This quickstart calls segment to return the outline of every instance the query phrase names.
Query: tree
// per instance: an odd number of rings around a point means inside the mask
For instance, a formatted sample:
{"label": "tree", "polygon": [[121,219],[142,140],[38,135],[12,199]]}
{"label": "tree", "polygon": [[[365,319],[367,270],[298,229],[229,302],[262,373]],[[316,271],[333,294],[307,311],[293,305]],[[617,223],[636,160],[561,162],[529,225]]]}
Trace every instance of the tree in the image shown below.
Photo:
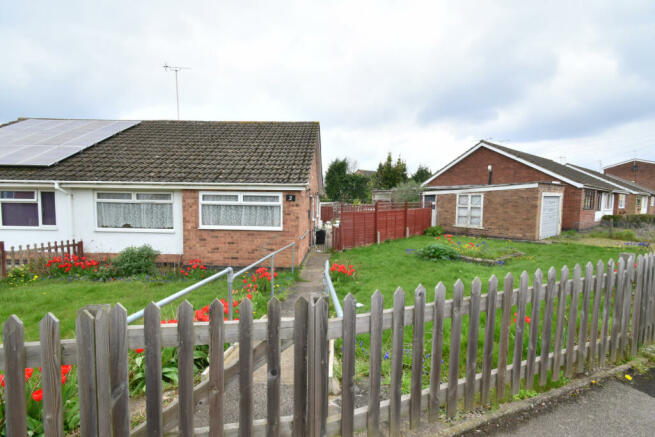
{"label": "tree", "polygon": [[374,187],[382,189],[389,189],[393,188],[402,182],[405,182],[408,178],[406,164],[399,156],[394,165],[391,153],[389,153],[385,162],[380,163],[374,178]]}
{"label": "tree", "polygon": [[429,168],[425,166],[421,165],[420,164],[416,171],[412,176],[411,179],[420,184],[427,180],[431,175],[431,172]]}
{"label": "tree", "polygon": [[420,183],[410,179],[410,180],[401,183],[394,188],[391,194],[393,202],[414,202],[419,200],[420,188]]}
{"label": "tree", "polygon": [[325,178],[325,192],[331,201],[347,202],[351,202],[357,199],[364,201],[370,199],[369,183],[369,179],[365,176],[352,173],[350,169],[352,167],[346,159],[336,159],[329,164]]}

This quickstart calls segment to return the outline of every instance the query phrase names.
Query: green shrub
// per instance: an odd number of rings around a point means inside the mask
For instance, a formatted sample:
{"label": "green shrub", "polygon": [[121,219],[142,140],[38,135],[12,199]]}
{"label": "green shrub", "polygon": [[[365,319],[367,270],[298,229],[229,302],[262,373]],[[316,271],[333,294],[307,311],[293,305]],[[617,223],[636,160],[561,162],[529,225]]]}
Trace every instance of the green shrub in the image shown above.
{"label": "green shrub", "polygon": [[35,281],[39,279],[39,276],[33,273],[29,270],[28,266],[21,266],[13,269],[7,275],[7,281],[10,287],[15,287]]}
{"label": "green shrub", "polygon": [[425,229],[424,233],[425,235],[432,236],[434,237],[443,235],[444,231],[442,227],[440,226],[432,226]]}
{"label": "green shrub", "polygon": [[117,272],[121,276],[131,276],[143,274],[154,274],[156,271],[156,267],[155,260],[159,253],[153,249],[148,245],[144,245],[139,247],[129,247],[122,251],[116,259],[114,260],[113,265]]}
{"label": "green shrub", "polygon": [[649,214],[629,214],[625,215],[606,215],[602,217],[602,225],[609,225],[610,219],[614,219],[614,226],[621,227],[639,228],[646,225],[650,225],[655,224],[655,215]]}
{"label": "green shrub", "polygon": [[416,253],[418,257],[424,259],[433,261],[446,260],[450,260],[457,259],[458,255],[457,251],[453,248],[442,244],[432,244],[430,245],[418,250]]}

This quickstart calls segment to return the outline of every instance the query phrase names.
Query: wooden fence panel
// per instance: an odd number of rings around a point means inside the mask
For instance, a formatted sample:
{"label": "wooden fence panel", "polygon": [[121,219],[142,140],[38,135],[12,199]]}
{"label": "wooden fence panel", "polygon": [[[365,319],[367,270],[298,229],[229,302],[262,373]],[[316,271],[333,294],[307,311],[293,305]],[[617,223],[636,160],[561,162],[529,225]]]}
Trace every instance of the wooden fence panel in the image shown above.
{"label": "wooden fence panel", "polygon": [[211,413],[209,419],[209,435],[212,437],[221,437],[223,434],[224,422],[224,401],[223,403],[224,392],[224,306],[216,297],[210,306],[209,339],[209,406]]}
{"label": "wooden fence panel", "polygon": [[531,307],[530,326],[526,373],[526,389],[531,390],[534,385],[534,381],[537,347],[539,330],[540,308],[540,297],[542,288],[543,276],[541,269],[537,269],[534,275],[533,280]]}
{"label": "wooden fence panel", "polygon": [[494,274],[489,279],[488,285],[485,332],[482,366],[482,376],[480,402],[482,406],[488,405],[491,385],[491,375],[493,360],[494,341],[495,331],[496,305],[498,280]]}
{"label": "wooden fence panel", "polygon": [[404,324],[405,302],[405,293],[400,287],[394,293],[392,326],[393,324],[392,339],[391,373],[390,402],[390,414],[389,418],[390,430],[390,436],[400,436],[400,431],[402,370],[403,349],[404,341]]}
{"label": "wooden fence panel", "polygon": [[111,415],[112,399],[110,373],[109,336],[109,331],[110,323],[108,310],[98,309],[94,316],[95,369],[97,408],[98,435],[102,436],[111,434],[112,425],[111,422]]}
{"label": "wooden fence panel", "polygon": [[610,361],[615,364],[617,358],[619,342],[619,337],[621,329],[621,324],[623,293],[623,283],[625,279],[625,260],[621,257],[618,261],[616,272],[616,289],[612,317],[612,328],[610,344]]}
{"label": "wooden fence panel", "polygon": [[26,413],[25,376],[25,368],[24,327],[22,322],[14,314],[3,324],[3,345],[5,349],[4,358],[5,382],[5,420],[6,432],[8,436],[23,436],[27,434]]}
{"label": "wooden fence panel", "polygon": [[110,312],[109,322],[110,326],[109,337],[110,363],[110,372],[112,403],[112,430],[114,436],[128,436],[130,431],[129,393],[128,360],[127,329],[127,310],[120,304],[115,304]]}
{"label": "wooden fence panel", "polygon": [[614,270],[614,262],[611,258],[608,264],[607,275],[605,285],[603,301],[603,320],[601,330],[601,349],[599,362],[601,367],[605,366],[608,352],[610,349],[610,344],[608,338],[610,318],[613,296],[612,292],[616,276]]}
{"label": "wooden fence panel", "polygon": [[193,417],[194,413],[193,392],[193,385],[194,357],[195,343],[194,326],[193,322],[194,314],[193,307],[186,299],[179,305],[177,314],[178,322],[177,326],[178,342],[178,400],[179,404],[178,417],[178,426],[180,435],[184,437],[191,437],[193,434]]}
{"label": "wooden fence panel", "polygon": [[94,322],[93,317],[89,311],[83,309],[79,311],[76,323],[76,329],[78,376],[78,391],[80,411],[80,434],[86,436],[98,436],[97,397],[96,377],[95,373],[96,365],[95,361],[96,357],[95,353],[94,336]]}
{"label": "wooden fence panel", "polygon": [[511,391],[512,396],[517,395],[520,389],[521,367],[523,348],[524,330],[525,324],[526,308],[528,293],[528,286],[529,278],[527,272],[523,271],[520,277],[520,283],[518,301],[518,314],[516,318],[516,324],[513,364],[512,370]]}
{"label": "wooden fence panel", "polygon": [[431,353],[430,386],[429,403],[429,418],[432,422],[439,417],[440,395],[441,373],[441,368],[443,353],[444,319],[444,311],[446,290],[444,284],[440,282],[435,289],[435,296],[433,310],[433,323]]}
{"label": "wooden fence panel", "polygon": [[146,371],[146,427],[148,436],[163,435],[162,399],[162,373],[161,350],[161,316],[160,309],[153,301],[145,308],[144,319],[145,351]]}
{"label": "wooden fence panel", "polygon": [[551,378],[552,381],[558,381],[559,379],[562,362],[562,358],[561,353],[564,329],[564,320],[566,309],[567,300],[570,290],[569,271],[567,266],[563,266],[560,273],[560,278],[558,290],[558,306],[556,320],[555,338],[553,348],[553,364]]}
{"label": "wooden fence panel", "polygon": [[626,279],[624,279],[623,308],[623,313],[621,317],[621,331],[619,351],[619,355],[623,357],[628,355],[628,330],[630,323],[630,319],[633,295],[632,293],[633,287],[633,277],[635,269],[634,262],[634,255],[631,255],[628,259],[626,271]]}
{"label": "wooden fence panel", "polygon": [[293,437],[299,437],[304,436],[307,428],[308,394],[307,390],[308,378],[308,347],[307,342],[309,329],[308,322],[309,305],[307,301],[304,297],[300,297],[296,301],[294,308],[294,322],[293,327],[294,349],[294,404]]}
{"label": "wooden fence panel", "polygon": [[586,348],[584,346],[587,340],[587,335],[589,316],[590,297],[593,285],[593,266],[589,261],[585,268],[585,273],[583,289],[583,302],[581,310],[578,345],[577,370],[578,373],[583,373],[584,369]]}
{"label": "wooden fence panel", "polygon": [[425,325],[424,327],[426,292],[425,288],[419,285],[414,294],[413,342],[412,353],[413,351],[412,362],[411,391],[410,398],[410,430],[418,427],[420,423],[422,388],[423,367],[424,335]]}
{"label": "wooden fence panel", "polygon": [[451,334],[449,354],[449,373],[447,393],[447,415],[450,419],[456,415],[457,405],[457,394],[459,370],[461,339],[462,319],[463,283],[459,278],[454,285],[453,292],[451,323]]}
{"label": "wooden fence panel", "polygon": [[49,436],[63,436],[63,421],[61,356],[59,320],[53,314],[49,313],[40,321],[40,335],[42,368],[43,406],[43,419],[44,435]]}
{"label": "wooden fence panel", "polygon": [[276,437],[280,435],[280,385],[281,367],[280,334],[280,323],[281,313],[280,302],[277,297],[273,297],[268,301],[267,351],[267,436],[271,436]]}
{"label": "wooden fence panel", "polygon": [[514,282],[512,273],[507,273],[504,279],[504,291],[502,299],[502,314],[500,336],[499,341],[498,364],[498,370],[496,382],[496,398],[499,403],[505,398],[507,366],[509,347],[509,339],[510,323],[512,319],[513,286]]}
{"label": "wooden fence panel", "polygon": [[594,294],[591,325],[590,332],[590,348],[589,365],[590,369],[595,368],[598,360],[598,352],[599,348],[597,343],[599,326],[599,315],[603,284],[603,272],[604,266],[603,262],[599,260],[596,266],[596,274],[594,280],[595,287]]}
{"label": "wooden fence panel", "polygon": [[467,346],[466,371],[466,381],[464,397],[465,409],[469,410],[473,407],[476,384],[476,370],[480,315],[481,285],[480,279],[476,277],[472,284],[469,311],[468,339]]}
{"label": "wooden fence panel", "polygon": [[349,293],[344,300],[343,313],[343,328],[342,383],[342,408],[341,421],[342,419],[341,434],[344,436],[352,436],[354,432],[354,411],[355,407],[354,400],[354,384],[355,362],[355,319],[356,315],[355,304],[355,298]]}
{"label": "wooden fence panel", "polygon": [[371,299],[371,316],[369,328],[370,332],[370,361],[369,384],[369,397],[367,421],[367,427],[368,435],[375,437],[380,435],[380,383],[381,365],[383,318],[383,296],[379,290],[376,290]]}
{"label": "wooden fence panel", "polygon": [[637,353],[639,342],[641,309],[643,305],[642,298],[643,279],[644,259],[640,254],[637,259],[636,278],[636,284],[634,296],[634,301],[632,315],[632,329],[631,348],[630,352],[631,356],[635,356]]}
{"label": "wooden fence panel", "polygon": [[539,384],[540,386],[544,386],[547,381],[549,366],[548,367],[552,330],[552,323],[554,306],[554,302],[556,282],[556,274],[555,270],[552,266],[548,271],[547,278],[547,284],[545,288],[545,300],[544,319],[542,327],[541,359],[540,363]]}
{"label": "wooden fence panel", "polygon": [[248,299],[244,299],[240,305],[239,312],[239,387],[240,392],[239,407],[239,437],[249,437],[253,435],[254,406],[253,391],[253,340],[252,335],[253,327],[252,302]]}

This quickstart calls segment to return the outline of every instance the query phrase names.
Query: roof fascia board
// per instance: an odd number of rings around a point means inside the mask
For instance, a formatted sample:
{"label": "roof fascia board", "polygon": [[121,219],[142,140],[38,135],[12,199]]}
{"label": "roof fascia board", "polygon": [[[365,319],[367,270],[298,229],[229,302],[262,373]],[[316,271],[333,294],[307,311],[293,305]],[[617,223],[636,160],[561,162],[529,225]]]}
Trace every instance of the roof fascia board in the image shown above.
{"label": "roof fascia board", "polygon": [[578,171],[603,182],[614,186],[627,192],[624,194],[636,194],[636,192],[632,190],[627,187],[614,182],[604,178],[598,177],[598,176],[591,173],[585,171],[576,166],[574,166],[570,164],[565,164],[566,166]]}
{"label": "roof fascia board", "polygon": [[[309,183],[295,184],[242,183],[205,183],[173,182],[136,182],[114,181],[56,181],[60,186],[68,188],[85,188],[140,189],[223,189],[263,191],[267,190],[280,191],[304,191],[309,187]],[[0,180],[0,187],[25,186],[50,186],[54,185],[55,181],[51,180]]]}
{"label": "roof fascia board", "polygon": [[539,183],[530,183],[526,184],[513,185],[499,186],[494,186],[471,188],[463,188],[459,189],[455,188],[442,190],[427,190],[422,192],[423,195],[442,194],[469,193],[496,191],[514,190],[523,189],[537,188],[539,185]]}
{"label": "roof fascia board", "polygon": [[614,164],[609,165],[603,167],[603,170],[606,169],[615,167],[629,163],[634,162],[640,162],[650,164],[655,164],[655,161],[651,161],[643,159],[631,159],[625,161]]}

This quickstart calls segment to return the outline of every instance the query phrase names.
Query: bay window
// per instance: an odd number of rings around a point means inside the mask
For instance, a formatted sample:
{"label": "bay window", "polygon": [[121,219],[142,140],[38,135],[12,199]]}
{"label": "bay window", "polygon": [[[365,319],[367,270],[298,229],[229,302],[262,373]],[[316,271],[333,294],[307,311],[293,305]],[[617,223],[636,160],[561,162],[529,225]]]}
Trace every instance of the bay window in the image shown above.
{"label": "bay window", "polygon": [[200,228],[213,229],[256,230],[282,230],[282,193],[230,192],[199,192],[200,218]]}
{"label": "bay window", "polygon": [[56,225],[55,201],[55,193],[51,191],[25,190],[18,191],[0,191],[0,226],[5,227],[48,227]]}
{"label": "bay window", "polygon": [[458,194],[457,199],[457,208],[456,225],[459,226],[482,227],[483,194]]}
{"label": "bay window", "polygon": [[173,230],[173,208],[172,193],[106,192],[96,192],[97,229],[137,229],[160,230]]}

